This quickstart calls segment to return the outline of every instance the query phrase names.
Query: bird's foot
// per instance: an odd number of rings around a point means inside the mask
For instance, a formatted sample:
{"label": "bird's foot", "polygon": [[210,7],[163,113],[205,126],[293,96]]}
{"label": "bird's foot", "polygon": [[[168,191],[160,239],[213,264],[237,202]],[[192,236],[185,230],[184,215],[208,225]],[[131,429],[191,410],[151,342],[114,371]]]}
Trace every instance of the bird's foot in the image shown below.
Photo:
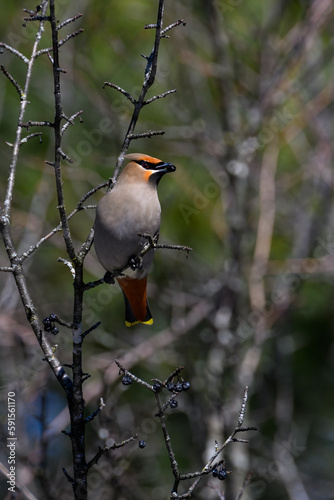
{"label": "bird's foot", "polygon": [[142,269],[143,261],[142,257],[138,256],[136,257],[131,257],[128,262],[129,267],[133,270]]}
{"label": "bird's foot", "polygon": [[143,233],[138,233],[138,236],[140,236],[146,239],[151,247],[154,248],[155,248],[159,238],[159,232],[158,230],[152,238],[152,235],[147,232]]}
{"label": "bird's foot", "polygon": [[103,280],[104,278],[105,283],[110,284],[114,284],[115,282],[114,276],[111,272],[107,271],[105,274]]}

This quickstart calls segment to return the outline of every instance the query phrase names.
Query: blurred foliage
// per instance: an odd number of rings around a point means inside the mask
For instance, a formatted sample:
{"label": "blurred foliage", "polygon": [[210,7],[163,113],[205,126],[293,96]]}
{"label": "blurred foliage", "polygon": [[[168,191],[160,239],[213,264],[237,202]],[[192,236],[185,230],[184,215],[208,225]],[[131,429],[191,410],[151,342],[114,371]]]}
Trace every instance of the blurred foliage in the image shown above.
{"label": "blurred foliage", "polygon": [[[128,438],[135,431],[148,445],[141,451],[137,443],[111,453],[92,469],[89,484],[93,498],[128,499],[167,498],[172,485],[172,475],[155,412],[154,398],[140,386],[122,387],[113,359],[128,360],[128,368],[144,380],[166,379],[176,366],[184,365],[184,378],[191,382],[191,390],[179,396],[179,409],[169,412],[167,423],[181,472],[200,470],[213,451],[215,438],[221,443],[235,427],[245,384],[251,387],[245,423],[258,426],[259,432],[250,434],[250,445],[229,445],[224,454],[227,469],[233,472],[223,484],[212,478],[203,479],[193,498],[218,499],[213,487],[223,487],[227,499],[233,499],[250,469],[254,472],[244,498],[260,499],[333,499],[333,335],[333,138],[333,3],[326,0],[265,1],[217,0],[165,3],[165,26],[181,18],[187,23],[175,29],[161,43],[157,79],[151,96],[176,88],[178,92],[143,108],[136,132],[162,128],[166,135],[133,141],[130,152],[146,152],[177,165],[176,173],[163,179],[159,187],[163,216],[160,241],[192,246],[190,257],[164,250],[158,251],[150,277],[149,297],[155,323],[152,328],[125,329],[123,322],[123,299],[117,287],[98,287],[85,294],[84,329],[100,319],[102,325],[86,338],[84,369],[92,375],[86,383],[87,416],[95,410],[102,395],[107,406],[87,428],[87,458],[92,457],[98,447]],[[84,17],[60,30],[62,37],[81,26],[86,30],[61,48],[63,110],[69,116],[82,109],[84,121],[68,128],[63,145],[74,164],[64,164],[63,171],[67,208],[70,212],[85,193],[111,176],[132,113],[131,103],[113,89],[101,87],[108,80],[138,96],[146,63],[141,54],[150,55],[155,32],[142,27],[155,21],[157,3],[149,0],[118,2],[60,0],[56,3],[60,22],[80,12]],[[30,332],[11,275],[1,274],[1,437],[6,438],[6,400],[9,387],[17,393],[20,467],[17,478],[40,498],[71,498],[71,488],[63,476],[62,466],[71,471],[69,439],[60,432],[69,427],[65,398],[43,362],[36,341]],[[42,142],[36,137],[21,147],[13,203],[12,230],[21,253],[59,223],[53,173],[43,160],[52,160],[53,138],[49,129],[43,129]],[[23,264],[41,317],[54,312],[70,321],[72,309],[72,285],[70,271],[56,260],[66,256],[62,235],[56,234]],[[4,200],[11,149],[5,142],[14,143],[19,103],[17,92],[2,73],[0,77],[0,197]],[[29,56],[36,28],[32,22],[24,25],[22,7],[33,9],[36,3],[12,1],[1,6],[0,39]],[[44,55],[35,62],[26,120],[51,120],[53,116],[53,92],[50,60]],[[71,219],[71,229],[78,245],[84,240],[94,220],[94,210],[85,210]],[[1,62],[22,86],[26,69],[24,63],[5,50],[0,55]],[[61,362],[71,363],[71,333],[63,328],[54,340]],[[86,282],[102,277],[104,273],[92,250],[86,261]],[[267,259],[259,230],[261,221],[270,244]],[[212,306],[200,322],[193,319],[206,303]],[[41,47],[50,47],[50,30],[46,28]],[[262,302],[257,304],[258,287],[263,287]],[[92,205],[100,199],[102,192],[87,201]],[[8,490],[3,478],[0,489],[3,496]],[[5,252],[1,252],[0,265],[7,265]],[[1,461],[6,463],[6,448],[1,448]],[[159,346],[164,335],[173,339]]]}

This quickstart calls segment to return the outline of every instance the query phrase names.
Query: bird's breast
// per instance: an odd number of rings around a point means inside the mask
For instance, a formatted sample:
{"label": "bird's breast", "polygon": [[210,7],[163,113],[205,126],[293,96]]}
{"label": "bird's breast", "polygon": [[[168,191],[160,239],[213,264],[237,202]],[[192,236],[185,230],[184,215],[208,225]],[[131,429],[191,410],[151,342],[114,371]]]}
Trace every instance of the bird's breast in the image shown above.
{"label": "bird's breast", "polygon": [[[95,227],[95,249],[98,257],[104,268],[109,271],[122,268],[127,265],[130,258],[139,255],[147,240],[137,235],[147,233],[154,236],[160,228],[161,209],[156,190],[143,189],[140,185],[131,189],[117,189],[117,185],[113,190],[104,196],[98,205],[96,213]],[[153,251],[145,255],[143,274],[147,272],[145,268],[148,268],[153,258]]]}

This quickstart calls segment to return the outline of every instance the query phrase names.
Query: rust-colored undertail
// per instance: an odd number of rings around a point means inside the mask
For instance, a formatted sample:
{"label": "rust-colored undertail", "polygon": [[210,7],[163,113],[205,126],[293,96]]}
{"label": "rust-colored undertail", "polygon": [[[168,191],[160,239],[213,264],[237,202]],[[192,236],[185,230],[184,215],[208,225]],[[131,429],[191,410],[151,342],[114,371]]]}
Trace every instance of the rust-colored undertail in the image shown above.
{"label": "rust-colored undertail", "polygon": [[125,322],[126,326],[130,327],[138,323],[150,325],[154,322],[147,302],[147,278],[146,276],[140,280],[128,278],[118,278],[117,280],[123,292],[125,304]]}

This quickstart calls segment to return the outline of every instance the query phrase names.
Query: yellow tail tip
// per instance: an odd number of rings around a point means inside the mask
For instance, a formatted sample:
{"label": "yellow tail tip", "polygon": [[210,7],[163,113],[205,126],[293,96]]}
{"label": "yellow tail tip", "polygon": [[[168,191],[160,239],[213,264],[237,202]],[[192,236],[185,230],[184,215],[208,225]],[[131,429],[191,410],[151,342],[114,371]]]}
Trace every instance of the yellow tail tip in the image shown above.
{"label": "yellow tail tip", "polygon": [[144,321],[140,321],[138,320],[133,322],[125,321],[125,325],[128,327],[131,327],[137,324],[139,324],[152,325],[153,323],[153,318],[148,319],[150,320]]}

